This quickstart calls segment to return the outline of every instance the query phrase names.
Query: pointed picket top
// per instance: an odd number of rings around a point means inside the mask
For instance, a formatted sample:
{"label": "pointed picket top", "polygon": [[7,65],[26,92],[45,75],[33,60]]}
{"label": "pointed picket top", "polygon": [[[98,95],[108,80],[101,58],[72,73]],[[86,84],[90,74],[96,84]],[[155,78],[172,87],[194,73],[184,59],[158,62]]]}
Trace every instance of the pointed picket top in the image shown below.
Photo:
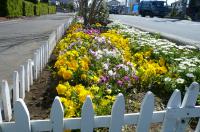
{"label": "pointed picket top", "polygon": [[174,108],[182,106],[181,105],[181,92],[177,89],[175,89],[169,100],[167,104],[167,108]]}
{"label": "pointed picket top", "polygon": [[181,105],[181,93],[180,91],[176,89],[176,91],[175,89],[169,100],[167,106],[167,110],[165,116],[165,118],[163,122],[162,128],[162,132],[173,132],[176,128],[176,122],[177,120],[169,115],[168,114],[168,109],[179,108]]}
{"label": "pointed picket top", "polygon": [[15,102],[14,106],[14,110],[15,126],[15,131],[18,132],[31,132],[30,117],[28,109],[24,101],[22,100],[24,99],[19,99]]}
{"label": "pointed picket top", "polygon": [[19,76],[18,71],[14,71],[13,76],[13,105],[15,102],[16,101],[19,99]]}
{"label": "pointed picket top", "polygon": [[81,132],[93,132],[94,122],[94,111],[92,103],[90,96],[87,96],[87,97],[82,107],[81,114]]}
{"label": "pointed picket top", "polygon": [[2,80],[2,89],[1,94],[3,102],[4,117],[6,121],[10,121],[12,117],[12,110],[11,105],[10,90],[8,84],[6,80]]}
{"label": "pointed picket top", "polygon": [[19,88],[20,95],[19,93],[20,97],[20,98],[24,99],[25,97],[25,69],[23,65],[20,65],[19,77],[20,83],[20,90]]}
{"label": "pointed picket top", "polygon": [[154,107],[154,94],[153,96],[152,91],[151,93],[150,91],[146,93],[145,97],[142,102],[141,106],[140,115],[138,121],[138,123],[136,129],[137,132],[145,132],[149,131],[149,128],[151,123]]}
{"label": "pointed picket top", "polygon": [[[190,108],[195,106],[199,92],[199,84],[197,82],[193,82],[189,87],[186,92],[182,102],[181,108],[185,108],[184,107],[188,108],[188,107]],[[176,131],[179,132],[185,131],[187,125],[189,121],[189,120],[190,119],[187,118],[179,120],[178,124],[177,122],[177,127]]]}
{"label": "pointed picket top", "polygon": [[124,119],[125,107],[125,102],[123,94],[119,93],[116,99],[112,108],[111,117],[109,132],[121,132],[122,127],[124,123]]}
{"label": "pointed picket top", "polygon": [[195,106],[196,102],[199,92],[199,84],[197,82],[193,82],[189,87],[186,92],[185,97],[184,95],[183,101],[181,107],[191,107]]}
{"label": "pointed picket top", "polygon": [[52,125],[53,132],[62,132],[64,131],[63,127],[64,129],[64,124],[63,120],[64,116],[64,112],[62,104],[59,97],[55,97],[55,99],[54,99],[50,114],[50,118]]}

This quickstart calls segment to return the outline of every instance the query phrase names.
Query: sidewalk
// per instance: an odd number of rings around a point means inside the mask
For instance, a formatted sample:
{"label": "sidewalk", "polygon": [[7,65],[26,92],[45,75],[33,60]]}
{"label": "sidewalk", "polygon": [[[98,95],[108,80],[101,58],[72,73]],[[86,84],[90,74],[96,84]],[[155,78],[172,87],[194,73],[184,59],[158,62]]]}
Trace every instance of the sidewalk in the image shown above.
{"label": "sidewalk", "polygon": [[50,15],[43,16],[30,18],[20,19],[13,21],[8,21],[0,22],[0,81],[4,79],[8,80],[9,84],[12,84],[12,75],[14,70],[18,70],[18,69],[22,63],[23,65],[27,59],[32,58],[33,58],[33,54],[36,50],[37,49],[48,40],[49,35],[60,25],[64,23],[67,23],[69,19],[73,16],[73,14],[59,13],[58,14]]}

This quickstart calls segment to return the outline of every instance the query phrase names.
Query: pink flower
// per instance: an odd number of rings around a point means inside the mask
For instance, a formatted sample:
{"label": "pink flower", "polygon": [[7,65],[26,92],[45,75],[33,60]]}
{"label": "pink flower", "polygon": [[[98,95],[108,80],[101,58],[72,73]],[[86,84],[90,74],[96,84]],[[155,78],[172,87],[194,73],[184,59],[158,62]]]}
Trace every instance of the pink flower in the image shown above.
{"label": "pink flower", "polygon": [[123,85],[123,81],[119,80],[118,79],[117,83],[120,87],[121,86]]}

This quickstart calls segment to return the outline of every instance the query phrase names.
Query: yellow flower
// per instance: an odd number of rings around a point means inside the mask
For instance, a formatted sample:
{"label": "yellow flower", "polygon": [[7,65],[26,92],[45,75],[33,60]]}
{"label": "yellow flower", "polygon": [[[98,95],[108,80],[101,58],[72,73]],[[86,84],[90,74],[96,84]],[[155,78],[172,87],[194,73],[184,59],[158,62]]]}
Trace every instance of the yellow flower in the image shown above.
{"label": "yellow flower", "polygon": [[63,78],[66,80],[71,79],[73,74],[71,70],[64,70],[63,73]]}
{"label": "yellow flower", "polygon": [[99,27],[103,26],[99,23],[94,24],[97,26],[95,27]]}
{"label": "yellow flower", "polygon": [[86,74],[81,74],[81,78],[82,80],[86,80],[87,76]]}
{"label": "yellow flower", "polygon": [[99,87],[95,85],[92,85],[91,88],[92,91],[97,92],[99,91]]}
{"label": "yellow flower", "polygon": [[70,60],[72,61],[68,63],[68,68],[75,72],[75,70],[76,72],[79,66],[77,61],[75,60]]}
{"label": "yellow flower", "polygon": [[87,90],[86,91],[85,89],[81,91],[78,96],[79,96],[79,101],[83,103],[88,95],[90,95],[91,98],[93,98],[93,96],[91,92]]}
{"label": "yellow flower", "polygon": [[98,83],[100,79],[96,76],[93,76],[92,80],[96,83]]}
{"label": "yellow flower", "polygon": [[60,95],[64,95],[67,90],[67,87],[65,85],[61,84],[59,84],[56,88],[58,94]]}
{"label": "yellow flower", "polygon": [[100,105],[104,106],[105,108],[110,102],[110,100],[106,99],[101,99],[101,101]]}
{"label": "yellow flower", "polygon": [[111,89],[107,89],[106,91],[109,95],[110,93],[111,95],[112,91]]}

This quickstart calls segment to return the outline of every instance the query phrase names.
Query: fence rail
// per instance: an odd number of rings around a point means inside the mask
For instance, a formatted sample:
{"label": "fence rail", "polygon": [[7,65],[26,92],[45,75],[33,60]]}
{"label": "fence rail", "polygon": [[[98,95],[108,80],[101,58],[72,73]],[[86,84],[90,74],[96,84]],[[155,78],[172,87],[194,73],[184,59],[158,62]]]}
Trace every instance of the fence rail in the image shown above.
{"label": "fence rail", "polygon": [[28,59],[25,63],[25,64],[20,66],[19,69],[13,72],[13,84],[8,86],[8,82],[6,80],[2,80],[1,88],[0,109],[0,117],[1,115],[0,121],[4,120],[5,121],[10,121],[12,118],[12,106],[14,105],[15,101],[19,99],[19,98],[24,99],[25,97],[25,91],[29,92],[30,90],[30,86],[33,85],[33,80],[35,80],[39,78],[41,72],[48,62],[48,60],[50,57],[56,44],[62,36],[63,36],[66,29],[71,23],[73,19],[72,17],[68,22],[59,26],[54,32],[50,34],[48,41],[47,41],[39,48],[35,51],[33,55],[33,59]]}
{"label": "fence rail", "polygon": [[[133,113],[125,114],[125,103],[123,95],[121,94],[118,95],[112,107],[111,115],[103,116],[96,116],[93,109],[92,102],[91,98],[88,96],[83,104],[80,118],[71,118],[65,119],[63,107],[58,96],[55,98],[51,110],[50,115],[50,119],[42,120],[30,120],[29,112],[26,105],[22,99],[17,100],[14,105],[14,122],[0,122],[0,128],[2,132],[10,132],[14,131],[27,132],[54,131],[52,132],[62,132],[65,130],[70,130],[79,129],[83,132],[93,132],[93,128],[100,128],[104,127],[109,128],[109,132],[120,132],[124,125],[136,125],[136,132],[145,132],[149,130],[151,123],[162,123],[162,132],[184,132],[188,123],[188,120],[192,117],[200,117],[200,106],[195,106],[196,101],[199,93],[199,84],[194,81],[187,90],[182,102],[181,98],[181,94],[179,90],[175,90],[171,96],[168,102],[166,110],[160,111],[154,111],[154,96],[151,92],[147,92],[143,100],[141,105],[141,109],[139,113]],[[198,122],[195,132],[200,132],[200,122]]]}

